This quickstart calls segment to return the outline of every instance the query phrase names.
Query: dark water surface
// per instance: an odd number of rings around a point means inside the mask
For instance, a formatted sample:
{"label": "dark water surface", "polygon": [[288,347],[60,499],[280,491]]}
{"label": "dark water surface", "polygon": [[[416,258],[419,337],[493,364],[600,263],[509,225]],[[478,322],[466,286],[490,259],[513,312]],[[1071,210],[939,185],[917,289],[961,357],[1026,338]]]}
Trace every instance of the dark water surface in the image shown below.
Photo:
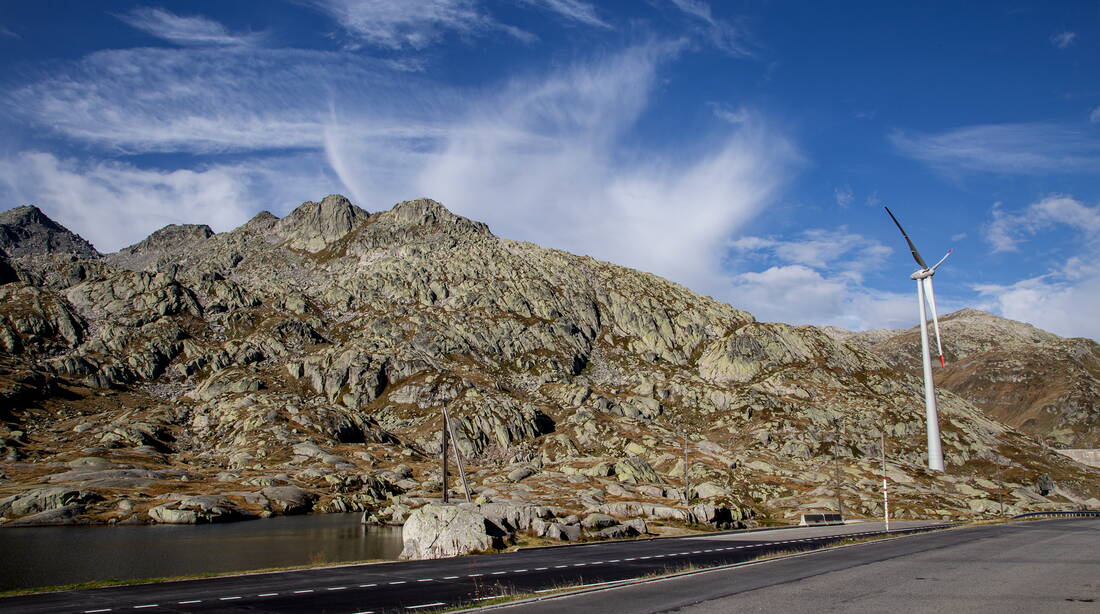
{"label": "dark water surface", "polygon": [[149,578],[216,572],[228,572],[319,563],[332,563],[373,559],[397,559],[402,547],[400,527],[365,526],[360,524],[361,513],[280,517],[233,523],[189,526],[171,525],[96,527],[0,528],[0,590],[67,584],[96,580]]}

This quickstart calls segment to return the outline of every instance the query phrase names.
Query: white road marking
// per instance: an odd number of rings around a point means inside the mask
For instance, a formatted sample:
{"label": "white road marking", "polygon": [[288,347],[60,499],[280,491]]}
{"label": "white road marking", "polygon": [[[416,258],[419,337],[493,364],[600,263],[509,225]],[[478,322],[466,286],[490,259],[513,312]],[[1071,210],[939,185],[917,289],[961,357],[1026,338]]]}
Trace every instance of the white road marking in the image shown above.
{"label": "white road marking", "polygon": [[354,613],[352,614],[374,614],[374,612],[372,611],[363,611]]}
{"label": "white road marking", "polygon": [[498,571],[496,572],[492,572],[491,575],[500,575],[508,573],[505,571]]}
{"label": "white road marking", "polygon": [[298,594],[311,593],[315,591],[312,589],[306,589],[302,590],[298,590],[292,591],[296,594]]}
{"label": "white road marking", "polygon": [[585,566],[588,564],[586,563],[577,563],[573,565],[574,567],[579,566]]}
{"label": "white road marking", "polygon": [[361,588],[366,588],[378,586],[377,585],[376,583],[371,583],[369,584],[362,584],[358,586]]}
{"label": "white road marking", "polygon": [[178,604],[189,604],[200,603],[203,601],[201,600],[188,600],[186,601],[179,601]]}
{"label": "white road marking", "polygon": [[343,586],[339,587],[330,587],[325,590],[334,591],[345,590],[349,587]]}
{"label": "white road marking", "polygon": [[460,576],[446,576],[442,579],[448,580],[452,579],[456,579]]}
{"label": "white road marking", "polygon": [[518,573],[530,571],[527,569],[515,569],[517,570],[513,570],[512,569],[513,573]]}
{"label": "white road marking", "polygon": [[103,609],[99,609],[83,611],[85,612],[82,614],[92,614],[94,613],[109,612],[113,610],[110,608],[107,608]]}
{"label": "white road marking", "polygon": [[280,593],[274,592],[276,593],[269,593],[259,594],[256,596],[261,597],[265,597],[276,596]]}
{"label": "white road marking", "polygon": [[477,574],[468,574],[467,577],[472,577],[470,578],[476,577],[480,577],[484,575],[479,573]]}
{"label": "white road marking", "polygon": [[134,606],[134,609],[138,609],[149,608],[157,607],[160,605],[158,604],[148,604],[144,605]]}
{"label": "white road marking", "polygon": [[537,571],[544,570],[546,570],[549,568],[545,567],[538,567],[534,569]]}
{"label": "white road marking", "polygon": [[622,559],[625,561],[633,561],[637,559],[635,557],[631,557],[631,558]]}
{"label": "white road marking", "polygon": [[497,598],[500,596],[493,595],[495,596],[490,596],[478,598],[477,598],[473,601],[484,601]]}
{"label": "white road marking", "polygon": [[432,578],[425,578],[421,579],[418,579],[417,582],[429,582],[435,580]]}
{"label": "white road marking", "polygon": [[387,583],[391,585],[397,585],[404,584],[407,582],[405,581],[394,581]]}
{"label": "white road marking", "polygon": [[429,607],[433,607],[445,605],[445,602],[436,602],[432,603],[424,604],[412,606],[407,606],[406,609],[416,609]]}
{"label": "white road marking", "polygon": [[242,598],[239,596],[228,596],[226,597],[222,597],[218,599],[224,601],[233,600],[237,600]]}
{"label": "white road marking", "polygon": [[555,569],[559,569],[568,567],[568,565],[558,565],[554,566]]}

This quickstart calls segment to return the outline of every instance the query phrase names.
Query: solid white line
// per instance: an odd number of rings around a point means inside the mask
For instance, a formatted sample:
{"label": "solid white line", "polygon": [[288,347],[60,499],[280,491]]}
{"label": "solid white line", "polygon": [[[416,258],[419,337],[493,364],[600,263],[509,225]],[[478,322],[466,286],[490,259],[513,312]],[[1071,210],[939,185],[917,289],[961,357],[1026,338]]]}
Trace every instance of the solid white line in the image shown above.
{"label": "solid white line", "polygon": [[432,603],[424,604],[412,606],[407,606],[406,609],[416,609],[430,607],[441,606],[446,604],[443,602],[436,602]]}
{"label": "solid white line", "polygon": [[230,600],[234,600],[241,599],[241,597],[239,596],[230,596],[226,597],[222,597],[218,599],[224,601]]}

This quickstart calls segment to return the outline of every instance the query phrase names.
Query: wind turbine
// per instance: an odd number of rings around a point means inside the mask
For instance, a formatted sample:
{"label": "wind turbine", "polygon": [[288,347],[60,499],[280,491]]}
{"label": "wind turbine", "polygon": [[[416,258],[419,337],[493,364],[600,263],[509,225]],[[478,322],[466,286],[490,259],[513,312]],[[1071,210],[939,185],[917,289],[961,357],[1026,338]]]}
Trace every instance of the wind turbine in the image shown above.
{"label": "wind turbine", "polygon": [[941,368],[946,366],[942,348],[932,281],[933,274],[954,250],[950,250],[934,265],[929,267],[921,256],[919,252],[896,218],[888,208],[884,207],[890,217],[901,232],[907,243],[914,258],[920,269],[912,273],[910,278],[917,282],[925,395],[927,430],[928,465],[931,470],[944,472],[944,466],[931,364],[926,311],[926,299],[931,311],[938,352],[941,363]]}

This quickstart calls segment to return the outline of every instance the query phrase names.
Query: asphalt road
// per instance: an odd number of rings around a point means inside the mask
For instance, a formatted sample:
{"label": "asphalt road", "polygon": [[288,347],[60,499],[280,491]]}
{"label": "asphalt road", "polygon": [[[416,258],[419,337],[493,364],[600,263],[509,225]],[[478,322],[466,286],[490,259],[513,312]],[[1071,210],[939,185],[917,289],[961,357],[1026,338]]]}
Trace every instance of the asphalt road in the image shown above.
{"label": "asphalt road", "polygon": [[[750,560],[763,554],[817,548],[847,536],[881,532],[881,523],[862,523],[843,526],[798,528],[752,532],[731,532],[689,537],[609,542],[528,550],[498,555],[460,557],[431,561],[396,562],[73,591],[0,599],[0,611],[27,614],[39,612],[331,612],[344,614],[358,612],[413,612],[487,600],[503,594],[540,591],[568,585],[587,585],[622,580],[693,566],[706,566]],[[933,523],[893,523],[891,528],[922,529]]]}
{"label": "asphalt road", "polygon": [[634,613],[722,614],[737,612],[827,613],[832,612],[950,613],[993,612],[1000,614],[1058,612],[1100,612],[1100,518],[1033,521],[963,528],[865,544],[743,566],[500,608],[501,613],[539,614]]}

